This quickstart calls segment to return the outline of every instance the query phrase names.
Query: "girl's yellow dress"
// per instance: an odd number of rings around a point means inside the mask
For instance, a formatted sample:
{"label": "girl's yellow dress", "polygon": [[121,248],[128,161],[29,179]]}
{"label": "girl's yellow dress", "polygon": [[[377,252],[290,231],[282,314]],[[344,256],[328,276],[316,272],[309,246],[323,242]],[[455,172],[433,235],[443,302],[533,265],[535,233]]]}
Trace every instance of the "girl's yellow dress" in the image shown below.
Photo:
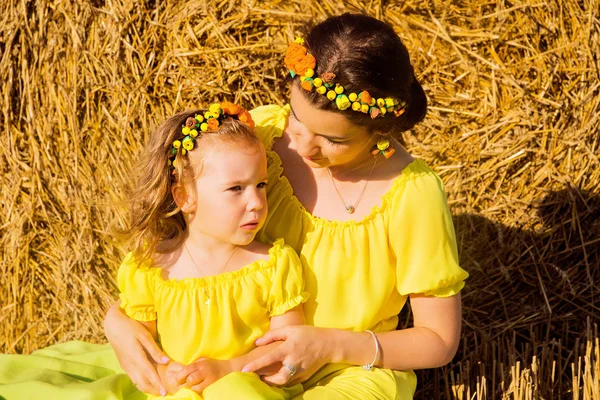
{"label": "girl's yellow dress", "polygon": [[[452,296],[461,290],[468,275],[459,265],[454,229],[441,180],[423,161],[417,160],[411,163],[395,181],[393,186],[369,215],[359,222],[337,222],[315,217],[307,212],[295,196],[291,187],[283,172],[280,157],[271,150],[274,139],[281,136],[287,125],[290,107],[261,106],[251,112],[256,125],[256,131],[267,148],[269,167],[268,203],[270,211],[265,225],[258,239],[267,242],[281,237],[299,253],[302,262],[306,288],[310,295],[304,307],[307,323],[322,327],[328,327],[359,331],[369,330],[380,332],[395,330],[398,322],[397,316],[411,293],[442,297]],[[360,366],[327,365],[304,384],[305,393],[297,395],[296,399],[386,399],[412,399],[416,386],[416,377],[412,371],[395,371],[380,368],[365,372]]]}
{"label": "girl's yellow dress", "polygon": [[[151,266],[151,262],[137,263],[131,253],[125,258],[118,272],[121,306],[128,316],[139,321],[157,321],[158,337],[163,349],[173,360],[186,365],[201,357],[220,359],[229,359],[245,354],[256,347],[253,342],[269,330],[270,318],[282,314],[307,300],[309,294],[305,292],[300,262],[296,253],[279,238],[269,251],[269,259],[257,261],[238,270],[208,277],[165,280],[161,275],[161,268]],[[232,387],[210,385],[201,396],[188,389],[181,389],[174,395],[165,397],[172,399],[288,399],[302,391],[301,385],[283,389],[273,388],[262,382],[255,373],[236,373],[236,385]]]}

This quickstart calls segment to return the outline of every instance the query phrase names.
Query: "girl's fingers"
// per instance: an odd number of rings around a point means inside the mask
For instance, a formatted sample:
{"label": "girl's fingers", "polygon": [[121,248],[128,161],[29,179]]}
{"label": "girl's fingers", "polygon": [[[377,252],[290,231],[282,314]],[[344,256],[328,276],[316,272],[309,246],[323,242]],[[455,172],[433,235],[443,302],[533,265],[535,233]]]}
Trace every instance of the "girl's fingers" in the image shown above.
{"label": "girl's fingers", "polygon": [[193,364],[191,364],[186,366],[178,372],[177,371],[176,378],[178,384],[184,384],[189,375],[193,373],[195,370]]}
{"label": "girl's fingers", "polygon": [[199,394],[201,394],[208,385],[209,384],[205,381],[204,381],[201,383],[190,387],[190,389],[198,393]]}
{"label": "girl's fingers", "polygon": [[280,347],[270,352],[247,364],[242,368],[242,372],[253,372],[260,369],[264,368],[275,363],[280,362],[284,359],[285,355],[280,351],[281,347]]}
{"label": "girl's fingers", "polygon": [[189,387],[195,386],[201,383],[205,380],[205,378],[204,374],[200,371],[196,371],[190,374],[189,374],[185,380],[185,385]]}
{"label": "girl's fingers", "polygon": [[278,386],[282,386],[286,384],[290,381],[291,378],[289,369],[286,367],[282,367],[276,374],[268,376],[264,376],[263,379],[266,382],[270,384]]}

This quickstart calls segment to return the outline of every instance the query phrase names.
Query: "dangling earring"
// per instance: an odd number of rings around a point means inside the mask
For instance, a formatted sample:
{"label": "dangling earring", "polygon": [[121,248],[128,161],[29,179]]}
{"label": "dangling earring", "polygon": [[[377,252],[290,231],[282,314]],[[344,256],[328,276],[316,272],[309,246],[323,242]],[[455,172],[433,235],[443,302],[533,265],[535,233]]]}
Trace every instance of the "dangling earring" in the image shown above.
{"label": "dangling earring", "polygon": [[376,155],[381,154],[387,159],[388,159],[395,153],[395,149],[391,146],[390,145],[390,141],[387,139],[380,139],[373,147],[371,151],[372,156],[378,156]]}

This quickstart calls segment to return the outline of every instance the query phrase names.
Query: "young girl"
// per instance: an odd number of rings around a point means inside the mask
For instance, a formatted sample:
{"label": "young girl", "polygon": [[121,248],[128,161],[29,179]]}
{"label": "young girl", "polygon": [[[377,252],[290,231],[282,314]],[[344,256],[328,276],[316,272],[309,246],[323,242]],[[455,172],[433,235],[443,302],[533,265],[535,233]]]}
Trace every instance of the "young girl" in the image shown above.
{"label": "young girl", "polygon": [[[256,347],[254,342],[271,328],[303,323],[301,304],[307,299],[299,260],[294,250],[277,240],[272,246],[256,242],[254,238],[267,216],[266,190],[268,178],[267,165],[264,147],[252,131],[253,123],[249,114],[239,106],[226,102],[211,105],[208,110],[180,113],[164,122],[150,138],[138,168],[139,178],[134,181],[128,227],[125,231],[133,251],[127,255],[118,272],[121,306],[128,316],[142,323],[159,343],[172,362],[158,366],[162,385],[160,394],[175,393],[171,398],[184,399],[260,398],[277,399],[289,398],[302,390],[301,386],[280,389],[268,386],[255,374],[239,374],[244,384],[235,388],[220,388],[210,385],[229,373],[240,371],[244,364],[266,351]],[[291,365],[279,365],[291,376],[295,371]],[[142,377],[131,375],[133,382],[138,383]],[[185,375],[177,374],[187,365]],[[186,386],[186,378],[194,384]],[[243,390],[239,397],[235,390]]]}
{"label": "young girl", "polygon": [[[307,324],[273,329],[257,342],[261,347],[277,342],[282,344],[243,369],[249,371],[283,362],[294,366],[297,372],[292,378],[284,369],[263,379],[272,383],[303,382],[304,392],[297,399],[411,399],[415,391],[416,379],[413,369],[437,367],[449,363],[456,351],[460,336],[461,314],[460,292],[468,275],[459,265],[454,230],[441,179],[421,160],[414,159],[400,143],[402,132],[410,129],[426,115],[427,103],[425,94],[414,73],[407,50],[390,25],[363,15],[344,14],[330,18],[308,29],[301,40],[289,46],[284,67],[293,80],[289,105],[260,107],[252,112],[258,134],[266,147],[269,166],[269,215],[258,239],[265,242],[281,237],[300,254],[309,298],[304,307]],[[124,368],[151,378],[157,373],[149,368],[146,353],[126,344],[131,343],[146,349],[155,360],[160,360],[160,350],[148,341],[139,342],[140,326],[123,316],[115,305],[106,317],[106,332]],[[415,326],[397,331],[398,314],[409,298]],[[231,374],[218,382],[233,387],[240,384],[236,375]]]}

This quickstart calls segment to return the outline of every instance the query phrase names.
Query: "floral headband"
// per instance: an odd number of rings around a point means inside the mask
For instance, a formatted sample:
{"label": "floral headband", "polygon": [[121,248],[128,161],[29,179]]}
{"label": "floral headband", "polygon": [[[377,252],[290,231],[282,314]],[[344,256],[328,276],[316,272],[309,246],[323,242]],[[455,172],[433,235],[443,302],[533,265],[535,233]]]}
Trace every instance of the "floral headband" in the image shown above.
{"label": "floral headband", "polygon": [[358,111],[369,115],[373,119],[384,116],[387,114],[393,114],[397,117],[405,113],[406,103],[395,98],[374,98],[366,90],[358,93],[353,92],[348,94],[344,93],[345,89],[341,84],[333,82],[336,76],[333,72],[326,72],[319,76],[315,74],[316,60],[308,51],[304,44],[304,38],[296,38],[294,42],[289,45],[286,51],[285,61],[285,65],[288,69],[292,78],[299,74],[301,87],[307,91],[312,92],[314,88],[318,94],[324,95],[331,101],[335,101],[335,104],[339,110],[345,110],[350,108],[354,111]]}
{"label": "floral headband", "polygon": [[176,166],[176,158],[178,154],[185,155],[189,151],[193,150],[197,139],[202,133],[207,132],[216,131],[223,122],[225,118],[235,118],[247,125],[252,131],[255,125],[249,112],[240,106],[230,102],[224,101],[224,102],[211,104],[208,109],[203,115],[197,114],[193,117],[187,118],[184,126],[182,126],[181,133],[185,136],[181,139],[174,140],[169,155],[169,165],[173,170]]}

